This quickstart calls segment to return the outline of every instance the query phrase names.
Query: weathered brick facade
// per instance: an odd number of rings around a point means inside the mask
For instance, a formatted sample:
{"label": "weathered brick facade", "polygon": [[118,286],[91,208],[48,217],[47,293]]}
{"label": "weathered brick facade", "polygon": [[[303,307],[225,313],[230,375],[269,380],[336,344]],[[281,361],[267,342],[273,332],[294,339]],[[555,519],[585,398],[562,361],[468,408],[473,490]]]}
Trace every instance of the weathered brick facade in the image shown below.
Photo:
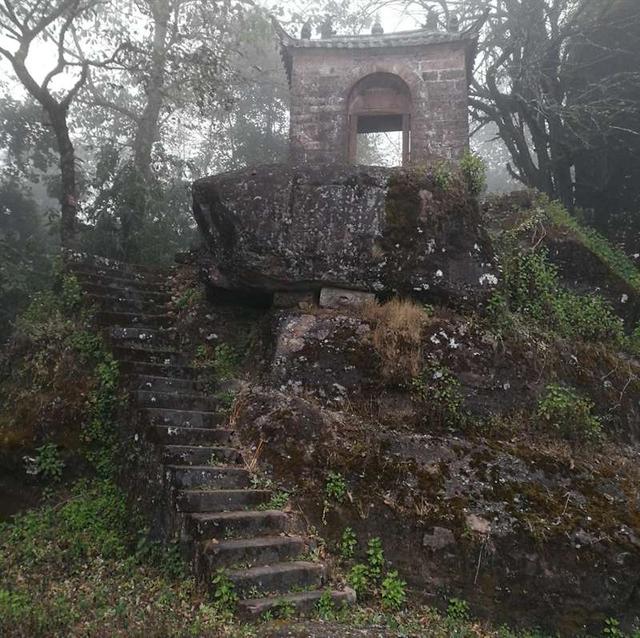
{"label": "weathered brick facade", "polygon": [[[407,145],[405,161],[420,162],[432,157],[459,158],[468,144],[469,135],[468,112],[468,87],[478,35],[473,32],[457,33],[415,31],[396,34],[349,37],[334,37],[317,40],[283,37],[283,55],[291,84],[291,161],[318,163],[353,160],[353,142],[357,125],[352,120],[353,91],[360,81],[375,74],[381,78],[393,76],[400,79],[409,96],[410,112],[404,116]],[[371,112],[385,114],[382,106]],[[397,109],[389,112],[401,114]]]}

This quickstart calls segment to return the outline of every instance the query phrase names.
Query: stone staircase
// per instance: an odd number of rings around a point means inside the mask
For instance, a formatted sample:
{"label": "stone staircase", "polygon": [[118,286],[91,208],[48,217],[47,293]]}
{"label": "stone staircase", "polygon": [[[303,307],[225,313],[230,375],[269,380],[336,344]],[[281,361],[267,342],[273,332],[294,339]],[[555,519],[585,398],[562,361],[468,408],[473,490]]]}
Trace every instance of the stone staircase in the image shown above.
{"label": "stone staircase", "polygon": [[311,612],[324,592],[329,590],[336,607],[355,601],[354,591],[329,589],[329,575],[324,564],[305,558],[314,547],[297,518],[289,512],[269,508],[272,491],[254,487],[235,434],[224,421],[215,398],[206,393],[197,369],[192,367],[176,347],[176,332],[167,311],[170,295],[166,287],[166,276],[159,272],[127,264],[73,254],[67,261],[68,268],[77,276],[88,301],[97,308],[96,319],[105,331],[112,351],[126,380],[137,421],[158,465],[156,471],[162,486],[164,507],[170,509],[164,519],[172,521],[166,535],[179,535],[190,556],[196,576],[209,588],[217,571],[223,568],[239,597],[238,612],[246,617],[257,616],[269,610],[276,612],[284,605],[302,612]]}

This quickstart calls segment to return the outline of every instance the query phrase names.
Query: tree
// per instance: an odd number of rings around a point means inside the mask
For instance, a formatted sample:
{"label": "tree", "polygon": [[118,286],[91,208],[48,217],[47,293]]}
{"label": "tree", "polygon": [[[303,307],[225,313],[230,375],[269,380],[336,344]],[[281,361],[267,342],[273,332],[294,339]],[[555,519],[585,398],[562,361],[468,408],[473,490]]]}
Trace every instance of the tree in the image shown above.
{"label": "tree", "polygon": [[[63,245],[71,245],[75,243],[78,199],[75,152],[68,127],[68,114],[70,106],[87,80],[89,73],[89,62],[77,63],[68,53],[73,47],[74,33],[93,13],[102,0],[55,0],[49,3],[38,0],[4,0],[0,5],[0,36],[15,46],[0,47],[0,54],[9,61],[17,78],[30,95],[41,105],[55,134],[58,148],[61,177],[60,203],[61,207],[61,238]],[[36,46],[51,48],[55,53],[53,66],[39,81],[38,74],[28,67],[28,57]],[[70,89],[53,88],[54,80],[65,77],[68,81],[70,72],[74,72]]]}

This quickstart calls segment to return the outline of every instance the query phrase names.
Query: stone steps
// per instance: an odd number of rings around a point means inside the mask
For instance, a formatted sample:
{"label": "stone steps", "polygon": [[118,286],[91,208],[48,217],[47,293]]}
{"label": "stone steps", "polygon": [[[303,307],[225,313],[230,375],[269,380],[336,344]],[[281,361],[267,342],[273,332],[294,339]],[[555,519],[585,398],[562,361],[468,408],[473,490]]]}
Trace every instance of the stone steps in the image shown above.
{"label": "stone steps", "polygon": [[233,431],[222,428],[192,428],[165,426],[152,426],[147,428],[147,438],[152,442],[159,445],[179,445],[206,446],[225,445],[231,442],[233,435]]}
{"label": "stone steps", "polygon": [[109,274],[84,269],[77,269],[74,273],[82,287],[94,285],[119,290],[125,290],[129,289],[143,292],[147,291],[167,294],[166,281],[161,278],[149,277],[140,277],[124,276],[121,274]]}
{"label": "stone steps", "polygon": [[305,539],[299,536],[277,535],[279,536],[266,536],[243,539],[235,539],[219,541],[215,540],[207,541],[202,544],[201,555],[201,560],[206,562],[206,568],[210,572],[239,565],[250,567],[264,566],[292,560],[300,555],[305,551],[306,545]]}
{"label": "stone steps", "polygon": [[139,363],[151,363],[168,366],[175,365],[186,365],[185,357],[176,350],[168,347],[156,347],[137,344],[129,344],[125,345],[114,345],[110,348],[117,361],[131,361]]}
{"label": "stone steps", "polygon": [[230,571],[226,571],[228,578],[234,585],[236,593],[242,598],[260,596],[270,594],[280,594],[287,593],[293,590],[301,590],[321,587],[325,581],[325,573],[326,569],[323,564],[304,561],[288,561],[274,564]]}
{"label": "stone steps", "polygon": [[195,393],[199,391],[199,387],[204,385],[196,380],[187,378],[171,377],[148,375],[130,375],[128,382],[128,386],[134,390],[141,390],[153,392],[169,392],[182,391],[191,394]]}
{"label": "stone steps", "polygon": [[211,447],[184,445],[170,445],[163,448],[163,463],[170,465],[177,465],[200,466],[208,464],[217,465],[227,464],[232,465],[243,465],[244,463],[242,455],[240,451],[234,448],[228,447]]}
{"label": "stone steps", "polygon": [[[292,514],[268,508],[273,495],[270,490],[253,488],[251,474],[244,466],[242,451],[234,446],[234,432],[226,426],[226,417],[218,409],[220,404],[211,394],[211,384],[202,378],[202,371],[190,365],[186,357],[172,346],[176,342],[171,318],[165,311],[171,295],[165,288],[166,280],[160,272],[76,254],[71,260],[71,269],[76,274],[88,301],[95,304],[97,321],[105,330],[113,354],[126,381],[143,440],[158,452],[150,457],[161,462],[167,501],[179,513],[168,533],[180,533],[184,542],[190,544],[194,571],[210,587],[216,571],[224,568],[240,599],[238,610],[245,617],[254,617],[271,610],[275,613],[284,604],[304,614],[312,611],[324,593],[327,571],[324,564],[303,560],[310,542],[299,533]],[[355,596],[351,590],[330,592],[336,605],[353,603]]]}
{"label": "stone steps", "polygon": [[[176,496],[175,501],[177,510],[186,513],[202,513],[236,511],[243,511],[258,508],[268,502],[272,495],[271,490],[241,489],[239,490],[182,490]],[[191,523],[197,525],[197,520]]]}
{"label": "stone steps", "polygon": [[129,344],[149,345],[156,347],[171,347],[175,341],[175,331],[167,329],[150,328],[135,326],[113,326],[106,330],[106,337],[112,344],[125,346]]}
{"label": "stone steps", "polygon": [[187,528],[192,536],[200,540],[207,540],[213,538],[221,539],[238,538],[245,538],[268,535],[275,535],[286,532],[289,521],[286,513],[278,510],[267,510],[261,511],[249,510],[247,511],[236,511],[192,514],[187,517],[186,522]]}
{"label": "stone steps", "polygon": [[99,325],[104,327],[117,326],[139,327],[151,329],[164,328],[171,328],[171,319],[168,315],[163,313],[153,314],[147,314],[136,312],[116,312],[108,310],[99,310],[96,314],[96,320]]}
{"label": "stone steps", "polygon": [[[258,618],[267,612],[276,612],[284,606],[295,609],[298,614],[308,615],[313,613],[325,591],[321,590],[315,590],[288,594],[241,600],[238,604],[238,614],[248,619]],[[335,609],[355,604],[356,596],[353,590],[347,588],[343,591],[335,591],[327,590],[330,594]]]}
{"label": "stone steps", "polygon": [[215,414],[220,406],[220,402],[211,397],[201,393],[188,394],[178,391],[165,392],[144,390],[138,390],[133,395],[137,403],[140,407],[179,411],[211,413]]}
{"label": "stone steps", "polygon": [[129,360],[119,360],[119,369],[123,375],[144,375],[149,376],[179,378],[193,380],[200,374],[199,370],[188,365],[176,363],[159,363]]}
{"label": "stone steps", "polygon": [[166,305],[171,299],[170,294],[164,291],[150,290],[146,288],[137,288],[133,286],[123,287],[116,287],[107,285],[100,283],[92,283],[84,282],[80,285],[87,295],[98,297],[113,297],[117,299],[128,301],[144,301],[149,303],[153,303],[160,307]]}
{"label": "stone steps", "polygon": [[89,303],[95,306],[99,311],[120,313],[149,315],[164,314],[166,310],[165,304],[161,303],[154,299],[126,296],[121,297],[113,294],[113,291],[107,290],[106,293],[98,294],[92,293],[85,289],[84,296]]}
{"label": "stone steps", "polygon": [[179,489],[189,489],[214,486],[221,489],[234,489],[248,487],[250,483],[250,474],[247,469],[228,466],[196,465],[191,466],[183,465],[166,465],[165,470],[165,478],[172,487]]}
{"label": "stone steps", "polygon": [[143,421],[151,425],[162,425],[180,428],[196,428],[201,429],[214,428],[223,423],[224,419],[222,413],[198,410],[181,410],[165,408],[150,408],[144,407],[140,409],[140,414]]}

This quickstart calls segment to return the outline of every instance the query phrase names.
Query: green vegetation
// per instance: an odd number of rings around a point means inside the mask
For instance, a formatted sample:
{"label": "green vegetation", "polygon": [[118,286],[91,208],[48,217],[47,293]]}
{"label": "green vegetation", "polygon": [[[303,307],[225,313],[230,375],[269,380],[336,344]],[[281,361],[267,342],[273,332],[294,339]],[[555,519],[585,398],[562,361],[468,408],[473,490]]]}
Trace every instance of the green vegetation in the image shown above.
{"label": "green vegetation", "polygon": [[37,474],[46,480],[56,483],[61,480],[63,471],[65,465],[63,460],[61,459],[58,447],[51,442],[37,448],[37,454],[35,463]]}
{"label": "green vegetation", "polygon": [[[399,611],[406,603],[406,584],[395,570],[387,571],[383,548],[380,538],[374,537],[368,541],[366,553],[367,563],[358,563],[351,566],[346,578],[347,582],[357,593],[359,600],[365,600],[370,599],[379,600],[384,611]],[[349,540],[348,549],[355,549],[356,539],[352,532],[346,536]]]}
{"label": "green vegetation", "polygon": [[338,549],[340,556],[343,560],[349,560],[354,557],[357,546],[357,539],[355,534],[351,527],[346,527],[338,544]]}
{"label": "green vegetation", "polygon": [[394,571],[389,571],[381,582],[380,593],[381,602],[383,609],[392,611],[401,609],[406,604],[406,583],[399,577],[398,572]]}
{"label": "green vegetation", "polygon": [[430,422],[453,427],[459,427],[464,425],[466,418],[464,410],[464,399],[462,394],[460,382],[448,368],[441,366],[430,366],[424,370],[422,374],[412,380],[411,385],[414,394],[424,403],[429,415]]}
{"label": "green vegetation", "polygon": [[447,161],[443,160],[435,163],[432,170],[435,184],[437,188],[444,192],[448,191],[452,184],[453,180],[453,176],[451,164]]}
{"label": "green vegetation", "polygon": [[602,431],[602,421],[592,413],[595,407],[592,401],[577,394],[573,389],[554,384],[547,386],[545,394],[538,403],[537,415],[547,426],[551,430],[570,440],[595,440],[601,437]]}
{"label": "green vegetation", "polygon": [[558,201],[550,201],[547,196],[541,195],[538,200],[538,205],[548,219],[557,225],[571,230],[577,238],[598,256],[611,270],[640,294],[640,272],[633,262],[623,252],[615,247],[594,229],[581,225]]}
{"label": "green vegetation", "polygon": [[342,474],[334,471],[330,471],[325,484],[325,493],[326,499],[330,502],[341,504],[345,500],[347,493],[347,484]]}
{"label": "green vegetation", "polygon": [[194,366],[207,369],[211,374],[213,381],[223,381],[228,380],[237,375],[241,360],[240,354],[236,348],[226,343],[221,343],[214,347],[207,345],[201,345],[196,348],[195,356],[193,362]]}
{"label": "green vegetation", "polygon": [[519,315],[524,319],[535,323],[566,338],[579,338],[586,341],[597,342],[605,341],[618,345],[624,342],[623,321],[616,316],[609,303],[597,295],[580,295],[564,289],[559,282],[558,269],[550,263],[544,250],[525,252],[513,247],[502,255],[503,273],[503,281],[501,289],[490,302],[489,309],[490,315],[500,327],[509,322],[504,316],[504,311],[508,310]]}
{"label": "green vegetation", "polygon": [[0,525],[0,636],[37,638],[56,635],[71,636],[100,635],[107,624],[110,636],[155,635],[171,636],[200,635],[204,630],[215,636],[232,635],[222,615],[199,594],[192,579],[184,580],[184,567],[176,545],[165,547],[148,542],[142,519],[129,510],[124,493],[108,479],[78,481],[70,490],[58,492],[49,504],[17,516],[12,522]]}
{"label": "green vegetation", "polygon": [[487,169],[486,165],[480,156],[467,150],[464,154],[459,164],[461,171],[469,192],[472,196],[477,197],[485,190],[487,179]]}
{"label": "green vegetation", "polygon": [[219,570],[216,574],[213,580],[214,590],[214,603],[217,609],[223,614],[231,617],[235,611],[236,606],[239,599],[234,586],[224,570]]}
{"label": "green vegetation", "polygon": [[282,509],[287,506],[290,498],[289,492],[281,490],[274,493],[268,501],[261,505],[260,505],[258,509],[263,510],[278,510]]}

